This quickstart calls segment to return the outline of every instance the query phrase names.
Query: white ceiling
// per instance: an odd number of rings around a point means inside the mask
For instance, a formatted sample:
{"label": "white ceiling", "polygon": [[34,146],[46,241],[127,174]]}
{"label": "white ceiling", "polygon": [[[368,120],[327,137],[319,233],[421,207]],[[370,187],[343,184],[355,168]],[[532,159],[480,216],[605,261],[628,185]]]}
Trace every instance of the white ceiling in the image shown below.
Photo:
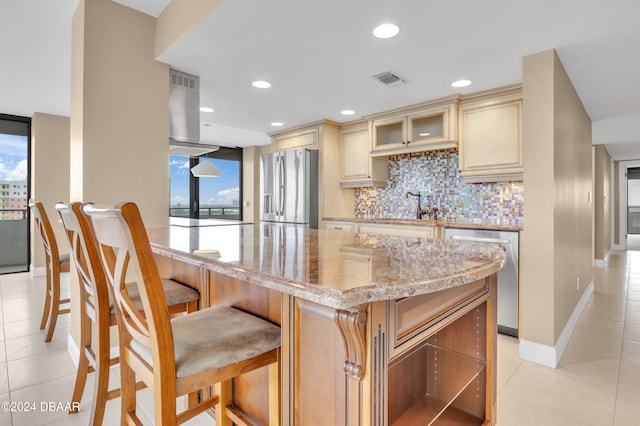
{"label": "white ceiling", "polygon": [[[640,159],[640,2],[634,0],[460,0],[448,1],[414,0],[325,0],[316,2],[293,0],[228,0],[158,58],[178,69],[201,77],[201,104],[215,108],[215,113],[201,114],[202,123],[212,124],[202,130],[203,139],[233,147],[268,143],[267,133],[277,130],[269,125],[273,121],[283,121],[288,128],[324,118],[340,122],[354,119],[339,115],[342,109],[354,109],[357,117],[457,93],[469,93],[522,81],[522,57],[555,47],[592,120],[594,144],[606,144],[614,159]],[[36,112],[69,115],[71,17],[78,0],[0,0],[0,55],[3,65],[0,72],[0,112],[28,116]],[[156,17],[170,0],[116,0],[121,3]],[[374,25],[388,20],[398,24],[402,32],[394,39],[380,40],[370,35]],[[383,71],[392,71],[407,81],[406,85],[389,89],[371,77]],[[265,78],[274,85],[266,91],[251,87],[251,81]],[[465,89],[453,89],[449,83],[464,77],[474,82]]]}

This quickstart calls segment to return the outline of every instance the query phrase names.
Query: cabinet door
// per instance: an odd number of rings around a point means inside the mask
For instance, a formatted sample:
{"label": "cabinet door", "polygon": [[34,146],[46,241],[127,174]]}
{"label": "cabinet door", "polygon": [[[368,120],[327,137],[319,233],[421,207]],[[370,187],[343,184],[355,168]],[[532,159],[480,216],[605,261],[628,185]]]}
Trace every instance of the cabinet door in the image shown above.
{"label": "cabinet door", "polygon": [[426,147],[434,146],[434,149],[438,149],[447,148],[455,146],[457,136],[455,119],[457,111],[457,103],[450,103],[449,105],[431,108],[408,116],[408,142],[415,147],[421,146]]}
{"label": "cabinet door", "polygon": [[444,122],[443,113],[440,114],[414,117],[409,122],[410,142],[428,142],[429,140],[442,139],[444,136],[444,131],[443,126]]}
{"label": "cabinet door", "polygon": [[397,117],[393,118],[372,121],[372,150],[375,151],[401,148],[406,145],[407,140],[406,133],[406,117]]}
{"label": "cabinet door", "polygon": [[340,184],[342,188],[365,187],[385,187],[387,179],[387,160],[380,158],[371,157],[370,152],[370,145],[369,130],[367,125],[360,124],[352,127],[346,127],[341,131],[340,140],[340,159],[341,177]]}
{"label": "cabinet door", "polygon": [[274,138],[275,151],[281,151],[300,148],[317,149],[318,147],[319,130],[316,128],[299,132],[281,135]]}
{"label": "cabinet door", "polygon": [[461,106],[460,111],[460,143],[459,158],[461,175],[467,180],[476,181],[521,180],[523,171],[522,154],[522,99],[512,99]]}
{"label": "cabinet door", "polygon": [[342,175],[342,180],[366,180],[371,178],[371,163],[369,153],[369,136],[366,128],[360,130],[341,133],[340,146],[340,159]]}
{"label": "cabinet door", "polygon": [[443,102],[439,102],[435,105],[429,105],[422,108],[412,108],[406,111],[405,115],[396,115],[373,120],[371,126],[372,138],[372,156],[383,156],[452,148],[456,147],[457,141],[457,99],[448,99]]}

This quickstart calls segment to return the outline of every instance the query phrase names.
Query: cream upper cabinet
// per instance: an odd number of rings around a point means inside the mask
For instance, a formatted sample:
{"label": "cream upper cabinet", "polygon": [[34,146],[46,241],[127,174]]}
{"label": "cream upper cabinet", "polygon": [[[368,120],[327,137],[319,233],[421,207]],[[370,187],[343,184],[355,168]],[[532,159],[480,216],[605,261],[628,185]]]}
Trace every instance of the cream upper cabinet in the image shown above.
{"label": "cream upper cabinet", "polygon": [[342,127],[340,133],[340,166],[341,176],[340,185],[344,188],[367,187],[385,187],[387,178],[387,163],[386,159],[370,157],[370,144],[368,124],[365,122]]}
{"label": "cream upper cabinet", "polygon": [[367,117],[370,121],[371,155],[375,157],[456,147],[457,131],[457,108],[459,96],[441,99],[431,102]]}
{"label": "cream upper cabinet", "polygon": [[285,133],[272,135],[272,143],[274,151],[281,151],[300,148],[314,149],[318,149],[319,133],[318,127],[314,127],[288,132]]}
{"label": "cream upper cabinet", "polygon": [[480,93],[466,97],[461,102],[459,108],[459,163],[460,173],[466,182],[488,182],[514,180],[522,180],[523,173],[522,150],[522,90],[520,85]]}

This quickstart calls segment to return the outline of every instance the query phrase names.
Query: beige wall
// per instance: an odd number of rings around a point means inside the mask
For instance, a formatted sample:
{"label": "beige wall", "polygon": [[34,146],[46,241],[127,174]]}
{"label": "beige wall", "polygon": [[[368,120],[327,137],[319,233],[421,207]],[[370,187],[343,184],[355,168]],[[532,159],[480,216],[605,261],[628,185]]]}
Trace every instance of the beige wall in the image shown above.
{"label": "beige wall", "polygon": [[256,146],[251,146],[243,149],[242,170],[242,205],[243,221],[254,222],[259,221],[259,187],[260,147]]}
{"label": "beige wall", "polygon": [[611,243],[611,209],[612,205],[611,182],[611,158],[605,146],[603,145],[597,145],[593,147],[595,152],[594,159],[595,164],[594,173],[594,214],[595,224],[594,253],[595,259],[606,261],[612,248]]}
{"label": "beige wall", "polygon": [[157,29],[155,37],[155,57],[159,57],[165,50],[182,37],[185,33],[196,25],[213,10],[221,4],[223,0],[172,0],[161,14],[157,17]]}
{"label": "beige wall", "polygon": [[551,50],[523,58],[523,97],[524,101],[523,132],[524,179],[526,196],[524,207],[525,229],[523,236],[522,329],[522,338],[528,341],[553,347],[566,324],[586,286],[591,280],[592,248],[592,207],[588,197],[591,187],[591,122],[555,51]]}
{"label": "beige wall", "polygon": [[[55,203],[69,200],[69,182],[70,178],[69,169],[69,134],[70,130],[69,117],[58,116],[40,113],[35,113],[32,118],[31,153],[31,198],[43,203],[55,232],[58,245],[61,253],[68,253],[69,249],[63,227],[58,222],[58,214],[54,207]],[[45,266],[45,255],[40,235],[35,231],[31,223],[31,268],[37,275]]]}
{"label": "beige wall", "polygon": [[168,221],[169,193],[168,141],[169,127],[169,66],[154,59],[155,35],[155,19],[109,0],[81,0],[73,20],[72,47],[72,82],[71,105],[72,169],[71,194],[74,201],[93,202],[99,204],[112,204],[122,201],[135,201],[139,205],[146,224],[150,226],[166,225]]}
{"label": "beige wall", "polygon": [[[154,59],[156,19],[108,0],[80,0],[72,24],[72,46],[70,144],[70,192],[67,198],[73,201],[93,202],[97,204],[113,204],[123,201],[135,201],[139,206],[147,226],[168,225],[169,191],[168,137],[169,133],[169,66]],[[77,343],[79,335],[78,305],[71,304],[71,335]],[[72,301],[77,300],[77,276],[72,273]]]}
{"label": "beige wall", "polygon": [[620,225],[619,221],[620,213],[620,198],[619,193],[620,189],[619,168],[620,165],[618,161],[614,161],[613,172],[613,182],[614,180],[613,189],[612,199],[613,205],[613,241],[614,245],[620,245],[620,240],[619,236],[620,232]]}

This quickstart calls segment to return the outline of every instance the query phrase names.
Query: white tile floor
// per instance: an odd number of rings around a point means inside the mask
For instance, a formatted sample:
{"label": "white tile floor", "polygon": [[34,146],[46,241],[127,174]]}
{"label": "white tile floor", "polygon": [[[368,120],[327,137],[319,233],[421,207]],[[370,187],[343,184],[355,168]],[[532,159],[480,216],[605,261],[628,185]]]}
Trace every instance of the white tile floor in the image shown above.
{"label": "white tile floor", "polygon": [[[79,413],[68,415],[66,409],[60,409],[59,404],[68,404],[74,387],[76,368],[68,353],[67,347],[70,322],[68,314],[60,316],[52,341],[47,343],[43,341],[44,331],[39,330],[44,298],[45,277],[32,277],[30,273],[0,275],[0,368],[0,426],[87,425],[89,421],[90,400],[93,386],[93,375],[89,376]],[[145,425],[153,425],[153,400],[151,391],[144,389],[137,393],[140,416]],[[119,398],[108,402],[103,425],[118,425],[120,416]],[[213,419],[205,413],[184,424],[193,426],[214,424]],[[15,410],[27,403],[28,411],[7,412],[2,402],[11,402]],[[117,387],[119,380],[118,367],[112,367],[112,387]]]}
{"label": "white tile floor", "polygon": [[[614,252],[608,268],[594,269],[595,291],[579,322],[558,369],[553,369],[519,360],[517,339],[500,335],[498,341],[498,426],[507,426],[638,425],[640,417],[640,252]],[[0,403],[36,402],[36,412],[8,412],[0,410],[0,426],[79,425],[87,425],[91,382],[87,386],[80,413],[70,416],[64,411],[42,410],[41,402],[67,402],[75,380],[75,367],[67,352],[68,314],[60,318],[52,342],[44,343],[39,326],[43,297],[44,278],[23,274],[0,275]],[[146,424],[152,424],[152,398],[148,390],[138,392],[138,401]],[[117,425],[119,421],[119,401],[108,402],[104,425]],[[188,425],[213,424],[213,420],[204,415],[190,421]],[[114,379],[119,380],[115,368]]]}
{"label": "white tile floor", "polygon": [[500,336],[498,343],[498,426],[556,425],[569,426],[576,425],[619,426],[640,424],[640,252],[632,251],[623,252],[617,251],[612,255],[608,268],[593,268],[594,292],[578,323],[558,368],[552,369],[517,359],[518,350],[516,340]]}

